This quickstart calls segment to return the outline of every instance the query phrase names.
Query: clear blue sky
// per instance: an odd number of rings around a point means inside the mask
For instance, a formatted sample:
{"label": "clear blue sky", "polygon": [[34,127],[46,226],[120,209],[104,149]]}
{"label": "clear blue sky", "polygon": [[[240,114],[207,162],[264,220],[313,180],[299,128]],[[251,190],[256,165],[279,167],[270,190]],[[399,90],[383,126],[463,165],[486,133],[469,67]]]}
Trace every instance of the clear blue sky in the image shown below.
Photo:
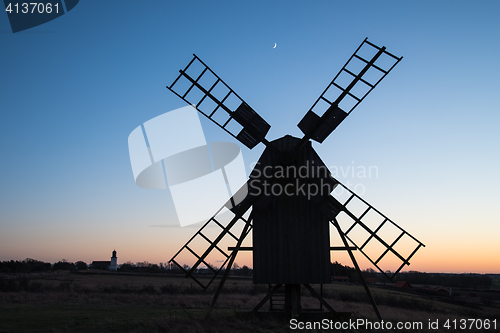
{"label": "clear blue sky", "polygon": [[[127,137],[134,128],[157,115],[186,105],[165,88],[196,53],[272,126],[267,138],[272,140],[287,134],[299,136],[298,122],[340,68],[365,37],[404,59],[322,145],[314,144],[326,165],[339,169],[375,166],[379,173],[366,178],[338,175],[342,182],[358,185],[363,197],[428,246],[417,254],[411,268],[423,271],[500,272],[499,164],[500,120],[498,97],[500,85],[500,26],[498,1],[313,1],[145,1],[81,1],[72,11],[43,25],[13,35],[6,14],[0,14],[0,154],[0,260],[32,258],[53,262],[63,258],[73,261],[105,260],[115,247],[120,261],[166,262],[196,229],[184,228],[155,228],[150,225],[175,224],[167,191],[143,190],[134,184],[128,153]],[[207,141],[232,141],[229,136],[202,119]],[[263,149],[262,144],[251,151],[241,147],[248,171]]]}

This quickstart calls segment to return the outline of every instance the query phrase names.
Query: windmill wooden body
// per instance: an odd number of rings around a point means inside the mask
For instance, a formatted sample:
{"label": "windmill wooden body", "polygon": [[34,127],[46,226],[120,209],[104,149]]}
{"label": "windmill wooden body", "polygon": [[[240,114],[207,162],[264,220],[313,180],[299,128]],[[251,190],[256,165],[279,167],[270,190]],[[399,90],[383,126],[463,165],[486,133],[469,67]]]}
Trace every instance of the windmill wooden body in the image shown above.
{"label": "windmill wooden body", "polygon": [[[280,165],[274,152],[270,150],[265,150],[251,175],[250,196],[260,193],[271,198],[270,202],[258,201],[253,205],[253,209],[262,212],[253,218],[253,281],[257,284],[295,284],[310,283],[314,284],[329,283],[331,279],[330,264],[330,223],[328,217],[323,211],[316,209],[316,201],[307,199],[312,195],[308,190],[314,183],[314,189],[323,189],[328,194],[332,191],[335,184],[330,177],[330,173],[309,142],[297,152],[296,159],[285,168]],[[290,136],[285,136],[270,143],[282,152],[290,152],[301,140]],[[271,182],[268,176],[275,176],[275,181]]]}
{"label": "windmill wooden body", "polygon": [[[273,298],[284,286],[285,296],[283,312],[287,318],[299,316],[302,312],[300,298],[301,286],[305,286],[331,314],[336,312],[311,285],[329,283],[331,279],[330,267],[331,251],[340,250],[347,251],[358,273],[378,317],[380,313],[357,264],[353,251],[359,251],[390,280],[404,267],[423,244],[408,233],[333,177],[312,147],[311,140],[322,143],[329,135],[379,83],[401,59],[365,39],[298,124],[304,135],[301,139],[288,136],[269,142],[265,137],[271,126],[246,103],[196,55],[168,88],[246,146],[251,149],[261,142],[267,146],[247,182],[249,193],[238,205],[233,206],[231,199],[169,260],[205,289],[223,272],[209,311],[213,308],[239,251],[253,251],[254,284],[269,284],[269,292],[254,309],[255,314],[268,300],[273,308]],[[211,281],[205,283],[192,274],[203,265],[213,272]],[[185,253],[193,255],[196,261],[188,270],[176,260]],[[337,231],[342,243],[339,247],[330,245],[330,227]],[[221,255],[223,264],[216,269],[208,258],[214,253]],[[207,237],[209,225],[218,226],[222,231],[215,237]],[[231,218],[227,223],[222,223],[219,215],[230,208]],[[388,257],[392,264],[397,261],[397,265],[389,274],[383,263]],[[225,249],[219,246],[224,238],[231,238],[235,244]],[[243,247],[242,242],[252,230],[252,247]],[[201,252],[193,246],[200,239],[207,244]],[[335,196],[334,189],[342,190],[344,197]],[[239,230],[237,224],[243,225]],[[399,250],[401,244],[406,245]]]}

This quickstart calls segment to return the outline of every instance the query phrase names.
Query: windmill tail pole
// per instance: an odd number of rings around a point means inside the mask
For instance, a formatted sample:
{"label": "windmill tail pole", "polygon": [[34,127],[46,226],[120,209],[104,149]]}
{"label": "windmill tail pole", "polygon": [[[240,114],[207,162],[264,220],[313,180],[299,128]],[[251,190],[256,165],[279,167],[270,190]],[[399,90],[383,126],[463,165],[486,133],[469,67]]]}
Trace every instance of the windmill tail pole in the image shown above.
{"label": "windmill tail pole", "polygon": [[375,301],[366,281],[352,252],[349,246],[344,234],[339,225],[337,220],[334,217],[334,223],[345,246],[358,274],[366,292],[379,321],[382,321],[382,318]]}

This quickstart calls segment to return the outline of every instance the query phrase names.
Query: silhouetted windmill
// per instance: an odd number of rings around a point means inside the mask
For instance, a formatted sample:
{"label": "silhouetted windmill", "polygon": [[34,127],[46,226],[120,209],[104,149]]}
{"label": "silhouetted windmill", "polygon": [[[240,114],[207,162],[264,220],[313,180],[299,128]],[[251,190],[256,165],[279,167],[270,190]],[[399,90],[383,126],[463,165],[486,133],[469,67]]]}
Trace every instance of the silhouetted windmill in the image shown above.
{"label": "silhouetted windmill", "polygon": [[[331,283],[330,251],[341,250],[347,251],[356,269],[379,319],[380,314],[352,251],[358,250],[383,274],[391,280],[405,265],[409,265],[409,260],[423,244],[334,178],[314,150],[310,139],[322,143],[332,132],[396,65],[401,59],[365,39],[297,125],[304,134],[301,139],[288,136],[269,142],[265,137],[271,127],[196,55],[168,88],[185,101],[196,106],[199,111],[250,149],[262,142],[266,147],[247,184],[250,191],[243,201],[234,207],[229,200],[170,260],[206,290],[220,272],[224,272],[208,313],[213,309],[238,252],[253,250],[253,282],[257,284],[269,284],[269,293],[254,309],[255,313],[269,300],[273,310],[273,298],[284,284],[284,313],[291,318],[301,313],[300,290],[303,284],[321,304],[331,312],[336,312],[309,284]],[[192,274],[203,264],[214,274],[206,286]],[[184,269],[176,260],[182,253],[194,256],[195,263],[188,269]],[[337,247],[330,244],[330,226],[338,232],[343,245]],[[216,225],[223,230],[214,238],[208,238],[208,225]],[[214,254],[222,255],[224,262],[218,269],[210,264]],[[225,225],[219,220],[220,213],[231,211],[232,219]],[[252,229],[253,247],[242,247],[242,242]],[[231,238],[235,245],[225,250],[220,247],[224,238]],[[195,243],[204,242],[205,251],[197,253]],[[391,272],[384,269],[385,263],[397,266]]]}

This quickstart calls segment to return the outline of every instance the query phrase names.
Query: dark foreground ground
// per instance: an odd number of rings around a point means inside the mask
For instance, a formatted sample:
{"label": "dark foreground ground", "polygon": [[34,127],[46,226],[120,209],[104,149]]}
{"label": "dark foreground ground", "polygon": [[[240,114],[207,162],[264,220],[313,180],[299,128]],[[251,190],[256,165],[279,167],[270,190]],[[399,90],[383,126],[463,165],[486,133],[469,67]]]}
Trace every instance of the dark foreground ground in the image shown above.
{"label": "dark foreground ground", "polygon": [[[236,312],[249,311],[264,297],[267,286],[254,286],[250,280],[228,280],[209,321],[203,320],[214,293],[213,289],[205,292],[185,278],[132,274],[112,274],[55,272],[45,274],[18,276],[0,276],[0,333],[13,332],[153,332],[281,332],[300,331],[291,329],[289,322],[237,317]],[[439,296],[406,291],[385,287],[373,287],[372,291],[385,321],[395,326],[399,321],[412,329],[370,330],[374,332],[388,331],[397,332],[466,332],[471,331],[500,332],[500,292],[495,288],[489,291],[465,290],[454,290],[455,296]],[[324,296],[332,307],[338,312],[350,312],[352,320],[362,319],[375,323],[376,316],[361,286],[344,284],[324,285]],[[319,308],[318,301],[303,291],[302,304],[304,308]],[[355,329],[351,327],[340,332],[369,332],[364,326]],[[437,330],[428,328],[430,322],[439,324]],[[329,328],[321,330],[302,330],[331,332],[335,331]],[[461,323],[466,319],[466,329],[461,329]],[[484,328],[489,319],[489,329]],[[267,303],[262,309],[268,311]],[[449,327],[443,325],[448,321]]]}

